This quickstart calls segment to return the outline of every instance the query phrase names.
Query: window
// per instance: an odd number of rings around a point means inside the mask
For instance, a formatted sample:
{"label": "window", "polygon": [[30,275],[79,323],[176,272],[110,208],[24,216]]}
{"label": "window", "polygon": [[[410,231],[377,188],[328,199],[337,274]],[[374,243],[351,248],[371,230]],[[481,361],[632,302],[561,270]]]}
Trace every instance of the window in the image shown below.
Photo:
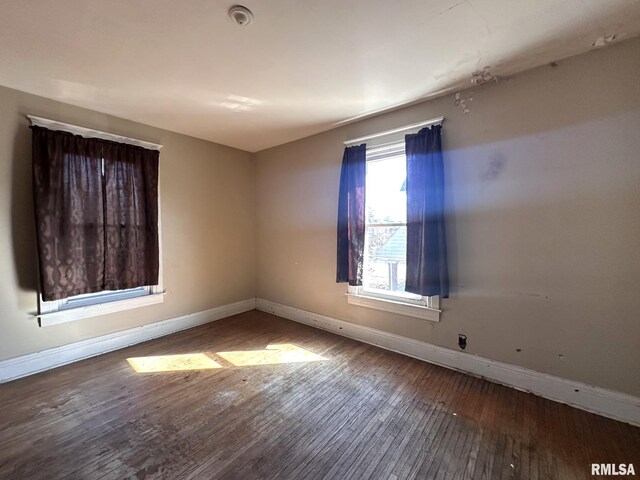
{"label": "window", "polygon": [[406,160],[403,140],[367,148],[365,212],[365,234],[363,283],[362,287],[350,287],[349,303],[437,321],[439,320],[439,297],[423,297],[404,291],[406,275],[406,237],[407,231],[406,176]]}
{"label": "window", "polygon": [[406,273],[406,163],[403,151],[393,151],[380,154],[373,149],[367,152],[365,210],[365,247],[363,281],[363,290],[374,293],[418,299],[419,296],[404,293]]}
{"label": "window", "polygon": [[160,225],[158,171],[158,151],[160,146],[36,117],[30,117],[34,131],[34,187],[41,287],[39,295],[39,319],[41,327],[163,302],[160,244]]}

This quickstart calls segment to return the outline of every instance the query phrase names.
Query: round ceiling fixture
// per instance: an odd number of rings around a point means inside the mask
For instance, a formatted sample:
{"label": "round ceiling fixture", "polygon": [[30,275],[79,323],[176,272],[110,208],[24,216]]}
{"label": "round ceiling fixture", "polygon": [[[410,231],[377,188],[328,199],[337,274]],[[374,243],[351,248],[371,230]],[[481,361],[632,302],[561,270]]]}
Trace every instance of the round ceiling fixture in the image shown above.
{"label": "round ceiling fixture", "polygon": [[228,13],[229,17],[236,23],[241,26],[246,26],[253,22],[253,13],[247,8],[243,6],[239,5],[235,5],[230,8]]}

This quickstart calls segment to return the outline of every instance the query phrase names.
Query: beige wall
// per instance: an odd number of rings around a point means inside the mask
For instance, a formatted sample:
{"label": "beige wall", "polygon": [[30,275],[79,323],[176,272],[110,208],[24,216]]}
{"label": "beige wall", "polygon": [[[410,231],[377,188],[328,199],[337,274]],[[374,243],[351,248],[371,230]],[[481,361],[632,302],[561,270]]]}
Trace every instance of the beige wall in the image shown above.
{"label": "beige wall", "polygon": [[[640,41],[634,40],[567,60],[462,93],[468,113],[450,95],[257,153],[258,297],[455,349],[459,332],[467,335],[469,353],[640,396],[640,112]],[[444,311],[440,324],[347,305],[344,285],[335,284],[336,219],[339,172],[344,140],[439,116],[445,115],[444,133],[451,285],[451,298],[442,302]]]}
{"label": "beige wall", "polygon": [[[253,297],[258,297],[455,349],[458,332],[468,335],[467,352],[640,396],[640,214],[640,40],[633,40],[462,93],[468,112],[456,105],[452,95],[376,117],[252,155],[248,153],[0,87],[0,360],[9,358]],[[45,328],[28,315],[36,310],[36,264],[30,169],[30,135],[25,114],[29,113],[163,144],[160,172],[164,277],[168,293],[163,304]],[[444,132],[452,298],[442,301],[444,312],[439,324],[347,305],[344,285],[335,285],[335,234],[338,184],[343,140],[445,114]]]}
{"label": "beige wall", "polygon": [[[223,305],[255,296],[255,210],[253,161],[249,153],[63,104],[39,97],[0,87],[0,360]],[[163,144],[160,157],[160,177],[164,286],[168,291],[163,304],[42,328],[29,315],[37,310],[36,298],[37,274],[31,182],[31,136],[25,114],[31,114]]]}

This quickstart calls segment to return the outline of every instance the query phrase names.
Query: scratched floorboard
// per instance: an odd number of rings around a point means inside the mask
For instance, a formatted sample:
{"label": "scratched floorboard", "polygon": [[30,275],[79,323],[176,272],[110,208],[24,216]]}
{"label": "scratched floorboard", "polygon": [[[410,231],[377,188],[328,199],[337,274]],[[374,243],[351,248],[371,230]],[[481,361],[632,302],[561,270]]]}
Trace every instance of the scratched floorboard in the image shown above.
{"label": "scratched floorboard", "polygon": [[[305,326],[263,313],[254,311],[0,386],[0,479],[226,479],[485,479],[509,478],[532,479],[591,479],[590,463],[633,463],[640,469],[640,429]],[[328,359],[324,361],[263,365],[235,366],[215,352],[264,349],[271,344],[293,344]],[[126,358],[205,352],[224,368],[156,373],[135,373]]]}

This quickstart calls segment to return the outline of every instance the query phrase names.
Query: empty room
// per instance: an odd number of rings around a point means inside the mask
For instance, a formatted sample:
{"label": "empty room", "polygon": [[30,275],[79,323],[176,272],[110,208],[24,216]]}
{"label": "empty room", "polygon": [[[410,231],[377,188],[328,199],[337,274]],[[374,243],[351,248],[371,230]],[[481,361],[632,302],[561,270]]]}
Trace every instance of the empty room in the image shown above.
{"label": "empty room", "polygon": [[635,478],[640,473],[640,0],[599,0],[249,0],[242,4],[212,0],[0,0],[0,321],[0,480],[74,480],[546,479]]}

